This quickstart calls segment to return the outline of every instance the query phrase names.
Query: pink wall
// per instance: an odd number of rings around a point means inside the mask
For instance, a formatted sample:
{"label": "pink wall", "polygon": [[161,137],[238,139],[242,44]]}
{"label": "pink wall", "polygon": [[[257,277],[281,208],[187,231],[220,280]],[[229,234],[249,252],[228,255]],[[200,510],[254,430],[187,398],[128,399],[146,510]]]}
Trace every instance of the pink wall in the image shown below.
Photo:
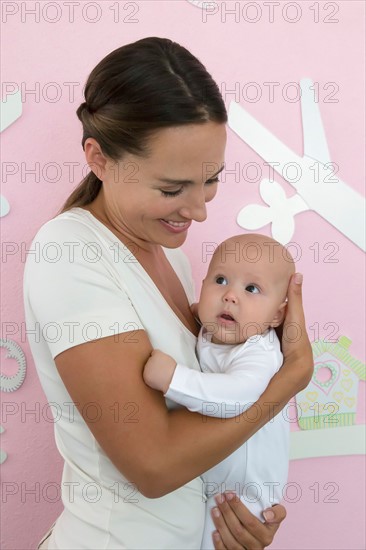
{"label": "pink wall", "polygon": [[[218,2],[217,14],[207,14],[193,1],[155,1],[132,2],[78,2],[72,7],[63,2],[3,2],[2,9],[2,97],[14,90],[13,83],[23,92],[23,115],[3,133],[2,163],[15,163],[15,174],[3,173],[2,193],[10,203],[11,211],[2,221],[2,242],[18,244],[19,249],[2,260],[2,338],[10,338],[21,346],[27,358],[27,374],[21,389],[12,393],[1,393],[2,401],[14,403],[14,414],[0,420],[6,431],[0,436],[1,446],[9,455],[2,467],[2,532],[1,547],[5,550],[34,548],[41,535],[60,513],[61,507],[57,492],[62,464],[54,443],[52,423],[48,422],[45,397],[41,389],[23,329],[22,280],[26,247],[39,227],[54,214],[81,178],[85,162],[81,147],[81,127],[74,111],[82,100],[82,88],[89,73],[98,61],[113,49],[146,36],[168,37],[184,45],[200,58],[219,84],[231,91],[237,83],[241,105],[299,155],[303,152],[300,102],[291,102],[289,83],[308,77],[319,84],[319,105],[332,159],[339,167],[339,176],[357,191],[363,193],[365,136],[364,117],[364,36],[365,4],[359,1],[317,2]],[[288,518],[276,538],[273,549],[364,549],[364,460],[362,456],[333,456],[291,461],[290,480],[301,488],[297,500],[290,494],[287,502]],[[298,267],[305,274],[304,295],[310,339],[327,337],[327,323],[334,323],[338,336],[346,334],[352,341],[351,354],[364,361],[364,256],[361,250],[313,211],[297,215],[293,240],[302,249]],[[237,212],[248,203],[262,203],[256,183],[249,183],[228,174],[209,210],[207,222],[192,226],[184,248],[192,262],[198,292],[206,264],[202,263],[201,242],[219,242],[229,236],[243,231],[236,223]],[[230,171],[238,161],[243,166],[250,162],[264,162],[229,129],[226,164]],[[364,402],[364,382],[360,382],[357,423],[365,423]],[[335,262],[327,262],[327,242],[336,244]],[[7,359],[2,370],[6,375],[14,372],[14,360]],[[277,82],[273,102],[269,96],[268,82]],[[25,173],[39,163],[39,177]],[[227,12],[237,4],[241,8],[235,17]],[[254,88],[263,95],[256,102],[252,101]],[[289,196],[294,190],[278,177]],[[67,163],[77,163],[72,178]],[[236,97],[226,92],[226,105]],[[38,6],[39,17],[29,13]],[[267,225],[261,232],[271,235]],[[319,245],[319,258],[314,254]]]}

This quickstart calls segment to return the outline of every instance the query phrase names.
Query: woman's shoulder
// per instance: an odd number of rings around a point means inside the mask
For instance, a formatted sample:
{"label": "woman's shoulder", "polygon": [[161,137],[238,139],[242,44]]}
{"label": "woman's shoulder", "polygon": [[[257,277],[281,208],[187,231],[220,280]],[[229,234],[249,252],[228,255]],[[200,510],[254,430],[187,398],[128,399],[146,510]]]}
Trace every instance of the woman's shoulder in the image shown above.
{"label": "woman's shoulder", "polygon": [[43,223],[27,243],[30,252],[26,254],[25,267],[25,277],[30,276],[30,272],[38,274],[40,270],[51,269],[54,263],[60,273],[63,266],[66,271],[70,269],[72,264],[74,270],[81,267],[89,267],[92,261],[94,270],[101,269],[106,262],[96,261],[102,258],[106,261],[108,255],[103,253],[110,244],[103,233],[103,229],[93,223],[92,215],[82,208],[75,207],[54,217]]}
{"label": "woman's shoulder", "polygon": [[38,241],[46,241],[51,242],[51,240],[65,243],[68,238],[72,238],[84,240],[85,238],[98,237],[98,228],[91,214],[85,209],[78,207],[74,207],[69,210],[61,213],[43,223],[36,233],[33,238],[33,242]]}

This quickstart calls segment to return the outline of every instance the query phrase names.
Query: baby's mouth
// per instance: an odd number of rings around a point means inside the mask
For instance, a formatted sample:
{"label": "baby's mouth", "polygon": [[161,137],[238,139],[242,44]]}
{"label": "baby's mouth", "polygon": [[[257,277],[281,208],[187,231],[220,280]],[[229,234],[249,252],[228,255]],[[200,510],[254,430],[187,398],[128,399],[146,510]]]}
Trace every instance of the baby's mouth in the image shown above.
{"label": "baby's mouth", "polygon": [[221,320],[232,322],[236,322],[234,318],[231,314],[227,312],[222,312],[224,313],[219,314],[218,318]]}

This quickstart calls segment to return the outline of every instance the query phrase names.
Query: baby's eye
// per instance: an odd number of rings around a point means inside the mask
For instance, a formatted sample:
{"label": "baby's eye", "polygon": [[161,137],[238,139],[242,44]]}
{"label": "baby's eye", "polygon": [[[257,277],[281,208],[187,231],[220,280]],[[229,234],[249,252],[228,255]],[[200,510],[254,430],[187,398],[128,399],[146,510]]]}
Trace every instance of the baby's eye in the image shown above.
{"label": "baby's eye", "polygon": [[216,283],[220,285],[227,285],[228,283],[227,284],[227,280],[226,278],[222,276],[218,276],[217,278],[216,276]]}
{"label": "baby's eye", "polygon": [[245,290],[251,293],[259,293],[260,291],[257,286],[256,286],[252,284],[245,286]]}

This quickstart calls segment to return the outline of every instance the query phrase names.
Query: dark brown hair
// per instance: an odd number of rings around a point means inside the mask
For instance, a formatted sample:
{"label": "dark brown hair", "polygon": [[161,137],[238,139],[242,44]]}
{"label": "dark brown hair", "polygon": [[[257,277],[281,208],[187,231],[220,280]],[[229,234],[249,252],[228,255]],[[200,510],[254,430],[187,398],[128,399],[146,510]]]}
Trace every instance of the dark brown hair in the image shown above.
{"label": "dark brown hair", "polygon": [[[165,38],[148,37],[126,45],[113,51],[100,61],[90,74],[85,85],[85,102],[80,105],[76,112],[83,126],[82,147],[88,137],[92,137],[97,141],[103,153],[112,160],[119,161],[125,152],[148,157],[147,142],[152,133],[161,128],[189,124],[200,124],[209,121],[220,123],[227,123],[227,113],[219,88],[201,62],[186,49],[177,43]],[[75,206],[86,206],[97,197],[103,182],[91,171],[79,184],[67,199],[59,213],[66,211]]]}

